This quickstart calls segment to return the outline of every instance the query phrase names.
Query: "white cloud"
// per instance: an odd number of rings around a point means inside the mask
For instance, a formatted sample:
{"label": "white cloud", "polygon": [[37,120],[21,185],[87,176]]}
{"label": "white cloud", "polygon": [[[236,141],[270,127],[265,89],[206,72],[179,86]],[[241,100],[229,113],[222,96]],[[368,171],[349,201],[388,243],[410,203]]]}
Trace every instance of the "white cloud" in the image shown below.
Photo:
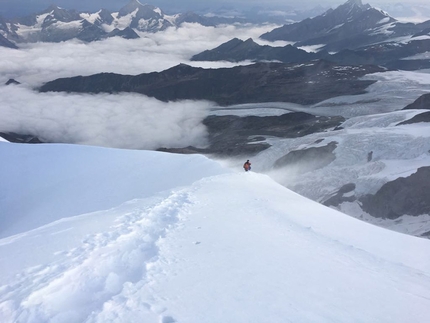
{"label": "white cloud", "polygon": [[[231,26],[211,27],[206,27],[196,24],[185,24],[180,28],[170,28],[162,32],[154,33],[140,33],[141,39],[127,40],[117,37],[91,43],[83,43],[79,41],[71,41],[59,43],[49,43],[21,44],[18,51],[0,47],[0,82],[12,78],[32,86],[38,86],[45,82],[62,77],[69,77],[79,75],[87,75],[104,72],[110,72],[135,75],[157,71],[161,71],[181,63],[190,64],[190,57],[207,49],[211,49],[235,37],[246,39],[250,37],[256,39],[261,34],[274,28],[274,25],[259,27],[250,26],[246,27]],[[222,66],[218,63],[214,63],[215,67]],[[197,66],[200,63],[192,63]]]}
{"label": "white cloud", "polygon": [[139,94],[121,94],[113,95],[107,94],[91,95],[56,93],[38,93],[21,86],[2,86],[0,90],[0,127],[1,131],[35,135],[46,141],[53,142],[83,144],[122,148],[145,149],[155,149],[161,147],[181,147],[189,145],[202,146],[206,144],[206,130],[201,122],[206,116],[212,104],[207,102],[198,102],[186,101],[165,103]]}

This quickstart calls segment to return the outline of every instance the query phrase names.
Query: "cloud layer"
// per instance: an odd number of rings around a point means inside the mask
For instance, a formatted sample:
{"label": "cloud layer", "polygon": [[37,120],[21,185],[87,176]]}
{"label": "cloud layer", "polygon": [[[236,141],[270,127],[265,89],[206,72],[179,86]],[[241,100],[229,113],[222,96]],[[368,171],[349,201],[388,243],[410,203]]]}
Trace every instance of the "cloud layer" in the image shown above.
{"label": "cloud layer", "polygon": [[31,86],[38,86],[45,82],[61,77],[67,77],[79,75],[88,75],[103,72],[111,72],[134,75],[138,74],[164,70],[180,63],[190,64],[196,66],[228,67],[233,65],[227,62],[209,63],[189,62],[192,56],[207,49],[211,49],[235,37],[243,39],[251,38],[255,39],[264,32],[271,30],[276,26],[250,27],[237,27],[233,26],[213,27],[206,27],[196,24],[185,24],[180,28],[170,28],[165,31],[156,33],[140,33],[141,39],[128,40],[117,37],[98,42],[88,43],[77,41],[70,41],[57,44],[49,43],[21,44],[18,51],[0,47],[0,82],[3,83],[11,77]]}
{"label": "cloud layer", "polygon": [[112,147],[138,149],[155,149],[161,147],[181,147],[189,145],[204,146],[206,137],[206,129],[201,123],[211,106],[210,102],[196,102],[186,101],[166,103],[139,94],[97,95],[76,95],[57,93],[37,93],[21,86],[0,87],[0,94],[2,103],[0,107],[0,127],[2,131],[36,135],[44,141],[62,143],[85,144]]}
{"label": "cloud layer", "polygon": [[206,133],[202,121],[214,105],[208,102],[194,102],[188,101],[164,103],[138,94],[110,94],[89,95],[58,93],[39,93],[33,89],[46,82],[57,78],[106,72],[135,75],[167,69],[180,63],[213,68],[234,65],[228,62],[189,62],[191,56],[204,50],[213,48],[234,37],[245,39],[251,37],[256,38],[265,31],[270,30],[274,26],[240,28],[232,26],[216,28],[190,24],[178,29],[171,28],[163,32],[152,34],[141,34],[141,38],[136,40],[125,40],[121,38],[114,38],[88,44],[76,41],[71,41],[58,44],[42,43],[25,45],[19,50],[0,48],[0,83],[4,84],[10,77],[22,82],[22,86],[0,86],[0,131],[35,135],[46,141],[53,142],[86,144],[112,147],[142,149],[154,149],[162,147],[204,146]]}

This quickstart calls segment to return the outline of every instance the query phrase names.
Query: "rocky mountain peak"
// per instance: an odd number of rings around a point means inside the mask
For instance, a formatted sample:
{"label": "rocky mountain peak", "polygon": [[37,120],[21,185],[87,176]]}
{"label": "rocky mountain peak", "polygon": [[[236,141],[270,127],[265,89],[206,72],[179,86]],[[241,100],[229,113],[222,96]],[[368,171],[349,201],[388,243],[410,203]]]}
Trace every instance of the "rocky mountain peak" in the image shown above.
{"label": "rocky mountain peak", "polygon": [[364,11],[372,8],[369,4],[363,5],[361,0],[350,0],[345,3],[337,7],[334,11],[335,12],[346,17],[349,17],[354,16],[363,12]]}

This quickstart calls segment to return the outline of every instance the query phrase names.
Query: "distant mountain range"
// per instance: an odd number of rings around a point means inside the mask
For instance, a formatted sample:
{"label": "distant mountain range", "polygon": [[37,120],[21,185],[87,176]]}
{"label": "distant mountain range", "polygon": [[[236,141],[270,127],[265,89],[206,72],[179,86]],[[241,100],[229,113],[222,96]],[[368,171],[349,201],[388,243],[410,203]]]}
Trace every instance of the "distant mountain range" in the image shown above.
{"label": "distant mountain range", "polygon": [[162,31],[169,27],[177,27],[184,23],[198,23],[205,26],[215,26],[221,24],[229,24],[246,22],[245,18],[235,17],[201,16],[190,11],[182,14],[170,15],[165,14],[160,8],[147,4],[143,4],[136,0],[132,0],[115,14],[103,9],[95,13],[78,13],[77,11],[60,8],[54,5],[39,13],[28,16],[7,21],[0,17],[0,46],[15,48],[17,44],[25,42],[59,42],[77,38],[88,42],[95,41],[110,37],[117,36],[129,39],[139,37],[136,31],[151,32]]}
{"label": "distant mountain range", "polygon": [[[353,65],[368,64],[382,65],[390,69],[400,69],[411,70],[430,68],[430,60],[426,59],[404,60],[407,58],[430,50],[430,20],[420,24],[402,23],[391,17],[386,13],[367,4],[363,5],[361,0],[350,0],[334,9],[330,9],[319,15],[282,26],[260,36],[263,40],[276,41],[281,40],[293,43],[284,47],[262,46],[250,39],[245,40],[233,39],[213,49],[209,49],[191,58],[196,61],[214,61],[223,60],[236,62],[245,60],[258,61],[277,61],[287,63],[300,63],[318,59],[324,59],[339,64]],[[191,12],[169,15],[159,8],[133,0],[114,14],[103,8],[95,13],[81,13],[52,6],[40,13],[8,21],[0,17],[0,46],[15,48],[21,43],[30,42],[58,42],[74,39],[90,42],[117,36],[128,39],[140,38],[138,32],[158,32],[170,27],[178,27],[185,23],[196,23],[206,26],[215,26],[221,24],[246,23],[247,19],[239,16],[233,17],[210,15],[201,15]],[[308,46],[313,46],[314,52],[309,52]],[[259,12],[264,12],[262,7]]]}

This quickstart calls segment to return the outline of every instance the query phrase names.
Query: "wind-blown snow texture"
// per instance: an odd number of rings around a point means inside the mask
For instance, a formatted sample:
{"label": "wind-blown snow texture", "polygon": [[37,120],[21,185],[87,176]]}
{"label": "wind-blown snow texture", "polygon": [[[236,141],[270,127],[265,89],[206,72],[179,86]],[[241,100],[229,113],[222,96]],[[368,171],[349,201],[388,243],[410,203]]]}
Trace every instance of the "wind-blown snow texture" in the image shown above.
{"label": "wind-blown snow texture", "polygon": [[[3,159],[0,169],[1,217],[2,238],[0,242],[0,322],[312,322],[427,322],[430,312],[430,241],[386,230],[354,219],[293,193],[264,175],[238,172],[222,168],[219,164],[201,156],[182,156],[152,152],[120,150],[68,145],[19,145],[1,142],[0,148]],[[15,209],[13,201],[32,201],[31,213]],[[4,228],[12,226],[13,235]]]}

